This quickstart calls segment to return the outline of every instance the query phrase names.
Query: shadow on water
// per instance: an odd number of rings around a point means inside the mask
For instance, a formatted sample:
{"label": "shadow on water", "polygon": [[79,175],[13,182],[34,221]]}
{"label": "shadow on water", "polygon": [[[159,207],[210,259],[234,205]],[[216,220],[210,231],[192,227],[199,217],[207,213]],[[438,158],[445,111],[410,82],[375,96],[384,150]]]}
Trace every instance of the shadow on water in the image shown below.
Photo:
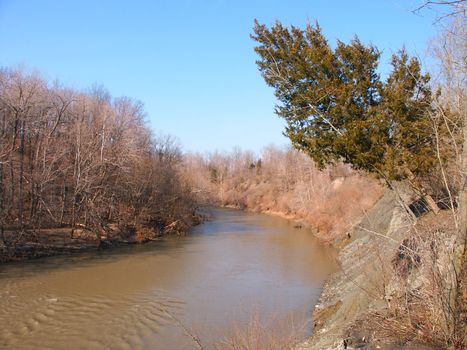
{"label": "shadow on water", "polygon": [[147,255],[156,254],[159,252],[167,252],[176,250],[181,248],[173,241],[180,241],[176,243],[181,243],[186,237],[166,237],[143,244],[124,244],[105,249],[93,249],[84,251],[61,254],[56,256],[42,257],[25,260],[23,261],[11,262],[0,266],[0,280],[5,273],[20,276],[26,274],[40,273],[58,269],[63,270],[69,268],[84,267],[99,264],[109,263],[137,255]]}
{"label": "shadow on water", "polygon": [[[157,252],[166,252],[180,249],[179,244],[186,242],[188,238],[184,236],[168,235],[143,244],[118,244],[108,248],[102,249],[98,249],[92,248],[88,250],[64,253],[53,256],[49,256],[11,262],[4,264],[0,264],[0,279],[6,271],[18,277],[23,273],[47,272],[49,270],[82,267],[88,266],[97,263],[107,263],[127,257],[138,255],[144,255],[157,254]],[[213,220],[218,220],[212,215],[216,212],[216,208],[203,208],[203,214],[211,219],[191,229],[188,235],[210,234],[202,229],[197,231],[197,228]],[[216,223],[212,233],[215,234],[218,229],[222,227],[222,222]]]}

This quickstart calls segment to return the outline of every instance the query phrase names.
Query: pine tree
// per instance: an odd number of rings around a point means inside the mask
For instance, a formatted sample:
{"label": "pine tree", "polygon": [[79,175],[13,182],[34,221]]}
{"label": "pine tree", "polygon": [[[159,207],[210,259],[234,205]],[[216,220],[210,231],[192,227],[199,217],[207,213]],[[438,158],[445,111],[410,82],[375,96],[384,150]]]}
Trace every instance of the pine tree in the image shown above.
{"label": "pine tree", "polygon": [[259,45],[254,48],[260,59],[256,63],[267,84],[273,87],[279,103],[276,107],[276,113],[287,121],[285,134],[289,137],[294,147],[305,152],[321,167],[340,161],[350,164],[356,169],[362,169],[388,181],[408,179],[427,200],[427,204],[437,212],[436,204],[423,190],[418,178],[429,173],[436,161],[435,142],[430,116],[432,95],[427,74],[422,74],[420,62],[415,58],[409,58],[404,48],[392,57],[392,70],[385,82],[378,73],[380,52],[376,47],[364,44],[356,37],[348,43],[338,41],[335,50],[330,46],[318,24],[307,26],[305,30],[293,26],[289,29],[277,21],[270,29],[255,21],[253,38]]}

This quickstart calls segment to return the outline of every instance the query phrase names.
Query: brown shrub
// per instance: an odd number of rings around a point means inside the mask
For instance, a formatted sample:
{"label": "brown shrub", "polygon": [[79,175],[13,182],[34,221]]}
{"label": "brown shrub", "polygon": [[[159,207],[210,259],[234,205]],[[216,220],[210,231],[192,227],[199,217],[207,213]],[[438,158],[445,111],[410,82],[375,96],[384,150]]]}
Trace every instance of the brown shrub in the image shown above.
{"label": "brown shrub", "polygon": [[403,240],[392,260],[392,277],[388,288],[391,292],[387,295],[388,306],[381,310],[371,312],[363,317],[356,328],[371,330],[374,337],[381,339],[392,339],[402,344],[411,343],[424,344],[437,349],[467,349],[466,323],[462,319],[461,313],[465,306],[465,301],[457,298],[459,291],[459,282],[463,277],[458,272],[459,260],[466,257],[459,239],[464,239],[459,235],[450,211],[444,211],[437,215],[429,214],[421,219],[412,228],[407,238]]}
{"label": "brown shrub", "polygon": [[[260,212],[273,212],[305,221],[317,230],[317,234],[321,239],[331,242],[343,236],[380,197],[384,191],[377,181],[353,170],[348,166],[339,164],[320,171],[308,157],[294,149],[277,149],[269,146],[258,159],[252,161],[250,152],[223,155],[216,154],[204,157],[191,155],[187,157],[187,171],[198,185],[205,184],[201,192],[203,198],[209,197],[211,203],[219,203]],[[213,168],[216,175],[216,181],[200,180],[201,177],[211,176]],[[255,164],[261,164],[259,170]]]}
{"label": "brown shrub", "polygon": [[254,314],[246,327],[241,327],[234,325],[232,329],[232,334],[221,341],[215,346],[217,350],[277,350],[290,349],[302,339],[306,334],[306,329],[305,325],[296,325],[293,320],[279,321],[275,319],[263,320],[258,314]]}

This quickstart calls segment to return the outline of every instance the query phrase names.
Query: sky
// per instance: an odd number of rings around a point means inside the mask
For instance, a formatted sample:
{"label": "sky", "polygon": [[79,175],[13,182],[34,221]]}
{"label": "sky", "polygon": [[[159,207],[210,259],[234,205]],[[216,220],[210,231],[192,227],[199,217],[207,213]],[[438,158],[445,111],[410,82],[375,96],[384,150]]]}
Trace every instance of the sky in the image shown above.
{"label": "sky", "polygon": [[0,0],[0,67],[23,67],[40,72],[49,81],[57,79],[68,87],[83,90],[96,84],[105,86],[113,96],[128,96],[144,102],[149,126],[156,132],[173,135],[179,139],[184,151],[197,152],[229,150],[236,146],[257,152],[269,144],[284,145],[289,143],[282,133],[285,124],[274,113],[275,98],[272,89],[266,86],[255,64],[254,42],[250,38],[254,19],[271,26],[278,19],[284,24],[302,27],[317,20],[332,45],[336,40],[347,41],[357,34],[364,43],[376,45],[383,52],[381,70],[383,77],[387,72],[390,55],[405,45],[409,52],[425,60],[427,43],[435,36],[436,29],[432,12],[425,11],[418,15],[411,12],[421,1],[410,0],[201,0],[106,1],[88,0],[70,1],[58,0]]}

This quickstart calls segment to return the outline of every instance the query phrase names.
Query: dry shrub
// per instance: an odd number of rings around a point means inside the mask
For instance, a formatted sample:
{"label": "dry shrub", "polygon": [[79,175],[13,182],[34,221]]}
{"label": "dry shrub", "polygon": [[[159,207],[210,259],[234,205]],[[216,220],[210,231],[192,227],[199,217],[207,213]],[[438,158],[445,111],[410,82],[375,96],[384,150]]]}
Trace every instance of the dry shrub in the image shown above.
{"label": "dry shrub", "polygon": [[295,324],[292,319],[285,321],[279,321],[273,318],[269,320],[262,320],[258,313],[254,313],[246,327],[233,326],[232,333],[214,347],[218,350],[281,350],[290,349],[306,336],[306,331],[307,327],[303,324],[299,325]]}
{"label": "dry shrub", "polygon": [[460,265],[458,259],[463,258],[463,247],[458,243],[461,238],[449,212],[443,212],[438,215],[429,214],[415,225],[409,237],[403,241],[392,261],[393,277],[388,289],[392,291],[387,295],[388,301],[388,307],[381,311],[373,312],[367,315],[360,320],[358,327],[372,330],[377,338],[398,340],[401,344],[409,342],[425,344],[438,349],[456,349],[467,348],[466,326],[465,321],[459,319],[461,311],[464,307],[465,300],[459,300],[457,296],[460,276],[458,270]]}
{"label": "dry shrub", "polygon": [[[279,149],[269,146],[258,159],[252,159],[251,152],[242,153],[237,150],[234,154],[199,156],[188,155],[186,162],[186,170],[190,175],[198,188],[203,184],[200,198],[210,198],[211,202],[261,212],[272,212],[305,221],[316,229],[318,236],[324,241],[332,242],[340,238],[357,223],[367,209],[371,208],[384,192],[384,188],[375,180],[353,170],[348,165],[338,164],[322,170],[317,169],[313,161],[303,154],[293,149]],[[214,182],[211,176],[213,170],[216,175]],[[262,164],[259,168],[256,164]]]}
{"label": "dry shrub", "polygon": [[359,174],[352,174],[351,176],[344,178],[339,186],[333,186],[322,196],[323,200],[311,202],[308,211],[308,220],[311,224],[319,229],[319,236],[330,241],[337,239],[346,232],[358,222],[364,212],[372,207],[382,194],[384,190],[379,186],[377,182],[367,178]]}

